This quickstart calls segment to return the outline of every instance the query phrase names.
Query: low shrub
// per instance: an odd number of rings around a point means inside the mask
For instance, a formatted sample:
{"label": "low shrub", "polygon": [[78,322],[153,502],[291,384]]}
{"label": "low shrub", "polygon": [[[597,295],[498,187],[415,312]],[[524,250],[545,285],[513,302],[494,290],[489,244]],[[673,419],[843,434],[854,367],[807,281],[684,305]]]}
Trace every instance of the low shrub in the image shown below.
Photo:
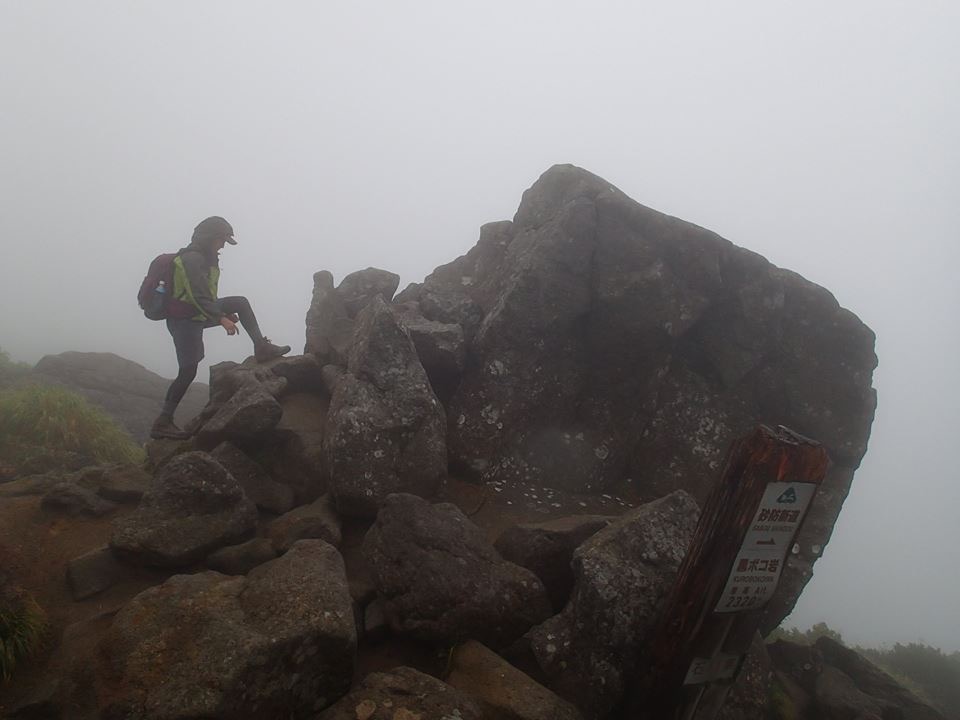
{"label": "low shrub", "polygon": [[23,592],[7,588],[0,596],[0,683],[9,680],[18,664],[38,650],[42,644],[47,628],[46,616],[37,603]]}
{"label": "low shrub", "polygon": [[78,456],[92,463],[123,462],[140,463],[143,459],[143,450],[108,416],[81,396],[62,387],[41,385],[29,385],[0,392],[0,458],[22,471],[42,472],[60,469],[75,469]]}

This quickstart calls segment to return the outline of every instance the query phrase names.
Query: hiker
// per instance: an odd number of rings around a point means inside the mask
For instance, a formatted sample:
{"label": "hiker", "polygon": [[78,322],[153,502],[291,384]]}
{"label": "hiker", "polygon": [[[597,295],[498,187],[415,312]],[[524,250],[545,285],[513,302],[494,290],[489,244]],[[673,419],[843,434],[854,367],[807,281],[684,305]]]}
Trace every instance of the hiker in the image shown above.
{"label": "hiker", "polygon": [[217,298],[219,274],[219,253],[226,244],[236,245],[232,227],[223,217],[213,216],[205,219],[196,226],[189,245],[181,250],[173,262],[173,288],[169,302],[182,309],[167,316],[166,325],[174,341],[179,370],[167,393],[161,414],[153,424],[150,435],[155,439],[187,439],[191,435],[176,426],[173,420],[175,410],[196,375],[199,362],[204,358],[203,330],[221,325],[229,336],[238,334],[237,322],[248,333],[253,342],[255,359],[258,363],[281,357],[290,350],[290,346],[276,346],[262,335],[255,316],[247,299],[241,296]]}

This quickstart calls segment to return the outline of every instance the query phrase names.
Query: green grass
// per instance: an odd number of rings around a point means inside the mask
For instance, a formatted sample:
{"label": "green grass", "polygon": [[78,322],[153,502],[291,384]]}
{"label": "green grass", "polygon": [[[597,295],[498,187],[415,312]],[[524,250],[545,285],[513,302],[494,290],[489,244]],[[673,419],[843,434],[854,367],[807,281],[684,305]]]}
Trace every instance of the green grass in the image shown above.
{"label": "green grass", "polygon": [[47,630],[46,616],[34,600],[26,597],[19,597],[16,602],[0,604],[0,682],[5,682],[9,680],[18,664],[40,648]]}
{"label": "green grass", "polygon": [[30,385],[0,392],[0,456],[16,467],[26,468],[41,465],[47,470],[57,469],[71,456],[81,455],[96,463],[119,462],[140,463],[144,458],[143,450],[107,415],[78,394],[57,386]]}

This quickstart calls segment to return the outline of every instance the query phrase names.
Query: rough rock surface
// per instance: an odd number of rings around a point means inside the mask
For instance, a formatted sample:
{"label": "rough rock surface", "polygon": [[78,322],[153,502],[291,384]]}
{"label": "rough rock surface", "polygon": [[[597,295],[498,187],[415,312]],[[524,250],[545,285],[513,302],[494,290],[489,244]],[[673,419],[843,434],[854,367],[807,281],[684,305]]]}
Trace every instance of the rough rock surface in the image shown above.
{"label": "rough rock surface", "polygon": [[198,439],[201,443],[213,445],[226,440],[241,443],[258,440],[274,429],[280,420],[282,413],[281,407],[269,389],[258,383],[251,382],[240,387],[216,412],[212,417],[204,422],[198,433]]}
{"label": "rough rock surface", "polygon": [[503,531],[494,545],[503,558],[534,572],[545,585],[555,610],[559,611],[566,603],[574,584],[574,577],[571,565],[574,552],[585,540],[608,525],[616,518],[608,516],[570,516],[542,523],[531,523],[512,526]]}
{"label": "rough rock surface", "polygon": [[73,516],[89,516],[98,517],[109,513],[118,508],[116,504],[99,496],[95,491],[78,486],[75,482],[63,481],[53,486],[43,497],[41,505],[45,510],[62,513]]}
{"label": "rough rock surface", "polygon": [[274,481],[261,466],[230,442],[223,442],[214,449],[211,456],[218,462],[237,480],[247,497],[262,509],[275,514],[285,513],[294,506],[294,491],[288,486]]}
{"label": "rough rock surface", "polygon": [[399,283],[399,275],[372,267],[349,274],[335,289],[332,274],[328,271],[320,271],[314,274],[314,287],[312,300],[306,316],[306,341],[304,353],[313,354],[321,365],[329,363],[345,366],[352,341],[356,317],[375,297],[390,303]]}
{"label": "rough rock surface", "polygon": [[469,641],[455,648],[451,655],[446,683],[477,698],[492,717],[514,720],[581,720],[582,716],[576,708],[539,684],[480,643]]}
{"label": "rough rock surface", "polygon": [[277,554],[271,542],[264,538],[255,538],[244,543],[222,548],[209,555],[205,562],[207,568],[228,575],[244,575],[254,568],[276,558]]}
{"label": "rough rock surface", "polygon": [[341,523],[331,504],[329,497],[324,496],[313,503],[295,508],[273,521],[269,526],[268,535],[275,551],[279,553],[286,552],[296,541],[304,539],[321,539],[338,548],[342,538]]}
{"label": "rough rock surface", "polygon": [[372,517],[385,497],[394,492],[408,492],[429,497],[437,490],[447,465],[443,408],[433,392],[408,334],[388,307],[379,297],[375,297],[359,316],[346,372],[339,380],[330,403],[325,441],[325,456],[337,509],[347,515]]}
{"label": "rough rock surface", "polygon": [[257,518],[256,508],[246,496],[237,481],[211,456],[202,452],[191,452],[175,457],[157,473],[155,485],[144,497],[135,511],[115,521],[110,545],[120,556],[135,562],[165,567],[182,567],[202,559],[214,549],[235,543],[253,533]]}
{"label": "rough rock surface", "polygon": [[100,660],[95,684],[102,717],[142,720],[265,718],[309,719],[348,690],[353,672],[356,639],[352,610],[342,559],[336,550],[322,541],[303,541],[280,558],[253,569],[247,577],[229,577],[213,572],[177,576],[138,595],[118,613],[100,649]]}
{"label": "rough rock surface", "polygon": [[275,430],[273,446],[270,451],[268,461],[271,473],[293,489],[297,505],[310,502],[326,491],[328,482],[323,453],[324,427],[329,404],[329,397],[325,391],[321,393],[294,392],[287,394],[280,400],[283,415]]}
{"label": "rough rock surface", "polygon": [[466,346],[462,327],[456,323],[442,323],[424,318],[414,303],[393,306],[395,311],[412,339],[418,356],[426,372],[435,393],[442,402],[446,402],[455,390],[464,368]]}
{"label": "rough rock surface", "polygon": [[74,599],[79,601],[97,594],[109,588],[124,576],[126,569],[124,565],[117,560],[112,550],[106,546],[91,551],[69,562],[67,566],[67,582]]}
{"label": "rough rock surface", "polygon": [[503,646],[549,615],[550,609],[543,584],[530,571],[503,560],[477,527],[456,506],[446,503],[434,505],[414,495],[395,494],[388,497],[364,540],[363,551],[391,626],[397,632],[409,634],[427,641],[444,642],[473,638],[493,647]]}
{"label": "rough rock surface", "polygon": [[782,424],[825,445],[835,465],[799,538],[802,555],[786,567],[778,599],[771,604],[764,632],[776,626],[791,609],[820,547],[826,542],[867,443],[876,401],[871,379],[876,363],[873,333],[826,290],[702,228],[639,205],[603,179],[574,166],[558,165],[548,170],[524,195],[513,222],[484,226],[476,247],[401,294],[399,300],[416,303],[427,319],[461,324],[469,344],[466,368],[448,407],[450,466],[484,480],[515,480],[585,492],[603,491],[629,479],[644,498],[654,499],[682,487],[703,503],[730,442],[759,423]]}
{"label": "rough rock surface", "polygon": [[583,543],[574,554],[575,587],[570,601],[563,611],[527,633],[526,638],[550,688],[575,704],[589,717],[601,717],[620,702],[628,678],[634,672],[644,640],[655,623],[665,595],[669,590],[695,531],[699,510],[693,498],[681,489],[663,498],[630,511]]}
{"label": "rough rock surface", "polygon": [[354,690],[315,719],[322,720],[485,720],[485,716],[476,702],[455,689],[431,676],[409,667],[398,667],[387,672],[370,674]]}
{"label": "rough rock surface", "polygon": [[718,720],[767,720],[770,716],[770,692],[773,668],[762,637],[758,633],[755,636],[739,674],[729,692],[725,702],[718,715]]}
{"label": "rough rock surface", "polygon": [[[44,356],[34,367],[29,380],[62,385],[77,392],[102,409],[139,442],[145,442],[149,437],[150,428],[159,413],[171,381],[156,374],[136,363],[110,353],[65,352],[57,355]],[[193,383],[182,400],[177,413],[178,422],[186,422],[200,412],[207,401],[208,387],[202,383]]]}
{"label": "rough rock surface", "polygon": [[131,464],[122,464],[118,463],[88,467],[75,473],[68,478],[79,486],[95,491],[99,496],[107,500],[118,503],[136,503],[140,501],[144,493],[151,487],[153,480],[150,474],[141,468]]}

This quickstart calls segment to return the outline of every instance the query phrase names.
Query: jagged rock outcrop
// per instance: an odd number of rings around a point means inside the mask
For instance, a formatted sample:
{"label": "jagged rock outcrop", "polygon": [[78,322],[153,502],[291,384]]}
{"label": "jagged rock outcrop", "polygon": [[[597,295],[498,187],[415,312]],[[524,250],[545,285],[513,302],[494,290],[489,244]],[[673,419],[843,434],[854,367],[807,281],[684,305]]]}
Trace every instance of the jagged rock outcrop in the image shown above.
{"label": "jagged rock outcrop", "polygon": [[387,497],[364,541],[363,552],[370,566],[376,588],[391,627],[396,631],[431,642],[448,642],[472,638],[496,648],[513,640],[549,615],[550,609],[544,586],[533,573],[502,559],[480,530],[456,506],[446,503],[434,505],[419,497],[408,494],[394,494]]}
{"label": "jagged rock outcrop", "polygon": [[386,496],[398,492],[408,492],[427,497],[433,495],[447,469],[444,411],[432,390],[408,333],[380,297],[376,295],[358,316],[346,372],[339,378],[330,403],[324,446],[331,487],[338,511],[351,516],[372,517]]}
{"label": "jagged rock outcrop", "polygon": [[767,632],[789,613],[829,535],[865,449],[876,401],[870,378],[876,365],[873,333],[822,288],[706,230],[639,205],[603,179],[574,166],[558,165],[548,170],[525,194],[513,221],[483,226],[477,246],[400,294],[396,300],[415,304],[426,319],[461,324],[468,342],[464,373],[448,404],[448,445],[452,467],[482,480],[519,481],[594,493],[626,482],[648,500],[682,487],[703,502],[730,442],[760,424],[785,425],[824,444],[834,463],[799,539],[801,554],[791,557],[763,628]]}
{"label": "jagged rock outcrop", "polygon": [[286,555],[251,570],[247,577],[231,577],[212,572],[174,576],[164,584],[144,591],[118,612],[100,648],[95,685],[100,716],[144,720],[200,717],[227,720],[239,718],[310,718],[348,690],[353,675],[356,640],[352,609],[342,558],[333,547],[319,540],[298,542]]}
{"label": "jagged rock outcrop", "polygon": [[679,489],[670,495],[629,512],[592,536],[576,549],[573,560],[575,583],[572,597],[563,611],[530,631],[525,637],[550,688],[575,704],[589,717],[602,717],[619,703],[637,665],[646,638],[658,617],[658,612],[691,542],[699,514],[697,504],[689,494]]}
{"label": "jagged rock outcrop", "polygon": [[[40,360],[29,375],[29,380],[62,385],[78,393],[107,413],[139,442],[145,442],[149,437],[150,428],[160,411],[171,380],[162,377],[131,361],[110,353],[65,352],[57,355],[47,355]],[[183,399],[177,411],[178,420],[185,422],[198,414],[207,402],[208,388],[204,383],[193,383]]]}
{"label": "jagged rock outcrop", "polygon": [[355,327],[355,321],[361,310],[376,297],[390,303],[399,284],[399,275],[372,267],[347,275],[338,287],[334,287],[333,275],[327,271],[320,271],[314,274],[314,288],[312,301],[306,317],[306,341],[304,353],[315,355],[321,364],[333,363],[345,366]]}
{"label": "jagged rock outcrop", "polygon": [[110,545],[118,555],[135,563],[164,567],[182,567],[198,561],[217,548],[236,543],[254,533],[257,517],[255,505],[247,498],[239,484],[216,460],[206,453],[196,451],[177,456],[157,473],[155,484],[145,495],[135,511],[115,521]]}

